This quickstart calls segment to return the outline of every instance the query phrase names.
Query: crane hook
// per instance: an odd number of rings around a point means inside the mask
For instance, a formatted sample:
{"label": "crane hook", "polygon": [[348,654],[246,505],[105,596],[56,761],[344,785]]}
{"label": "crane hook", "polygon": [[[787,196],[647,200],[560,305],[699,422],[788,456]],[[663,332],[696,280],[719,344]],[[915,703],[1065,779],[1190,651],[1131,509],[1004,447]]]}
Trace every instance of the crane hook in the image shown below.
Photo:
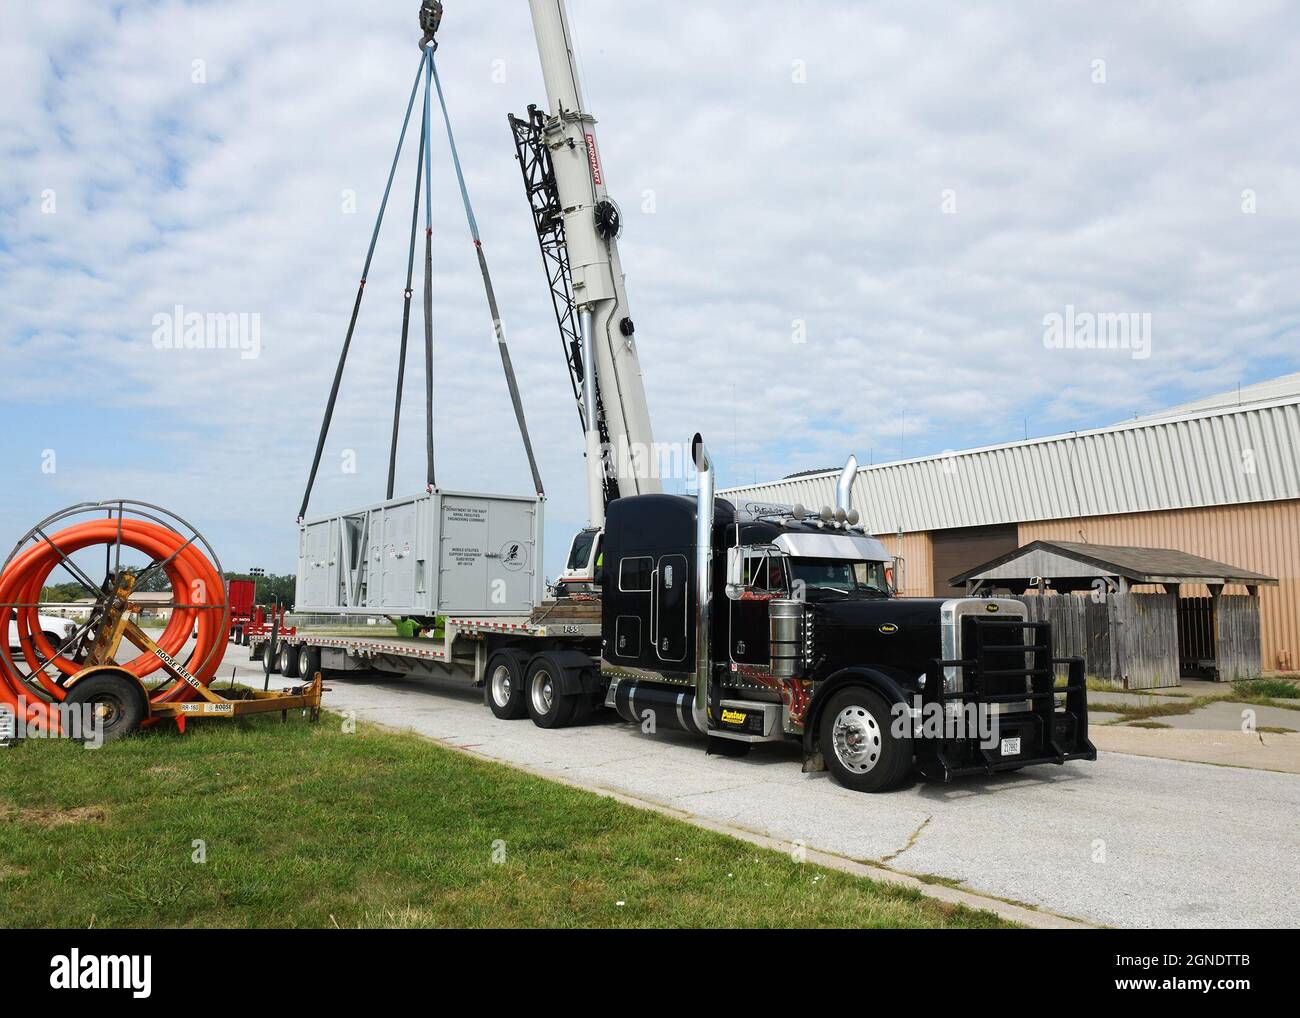
{"label": "crane hook", "polygon": [[443,16],[443,4],[438,0],[423,0],[419,15],[419,23],[424,34],[420,42],[420,48],[423,49],[432,42],[436,48],[435,36]]}

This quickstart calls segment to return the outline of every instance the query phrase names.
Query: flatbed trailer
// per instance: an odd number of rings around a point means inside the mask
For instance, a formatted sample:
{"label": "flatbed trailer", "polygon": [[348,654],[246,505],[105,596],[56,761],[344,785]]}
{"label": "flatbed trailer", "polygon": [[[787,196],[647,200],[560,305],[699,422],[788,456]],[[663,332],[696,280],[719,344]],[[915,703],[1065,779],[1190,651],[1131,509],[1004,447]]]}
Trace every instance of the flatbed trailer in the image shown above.
{"label": "flatbed trailer", "polygon": [[[558,703],[575,704],[573,715],[584,712],[582,705],[594,705],[604,688],[600,673],[601,617],[600,601],[564,599],[543,602],[527,615],[480,617],[453,615],[446,617],[441,637],[358,636],[301,629],[253,636],[250,642],[250,660],[261,660],[267,676],[278,673],[289,679],[305,675],[373,671],[417,679],[438,678],[459,680],[485,689],[485,701],[499,717],[511,719],[532,715],[543,727],[557,727],[574,719],[567,710],[547,725],[548,708]],[[539,684],[535,711],[522,699],[526,681],[532,669],[546,670],[553,680],[548,694],[545,682]]]}

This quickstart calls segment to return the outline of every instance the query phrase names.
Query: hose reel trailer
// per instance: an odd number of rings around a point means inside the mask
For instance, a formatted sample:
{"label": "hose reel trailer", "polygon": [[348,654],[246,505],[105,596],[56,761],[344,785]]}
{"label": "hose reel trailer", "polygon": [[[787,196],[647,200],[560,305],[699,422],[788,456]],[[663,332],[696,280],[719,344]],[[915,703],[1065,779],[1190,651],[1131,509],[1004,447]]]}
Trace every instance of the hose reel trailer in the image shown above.
{"label": "hose reel trailer", "polygon": [[[76,716],[88,717],[105,741],[172,719],[182,732],[188,717],[231,717],[301,708],[318,718],[321,695],[320,674],[306,685],[282,692],[231,689],[222,694],[210,688],[225,653],[230,627],[230,607],[220,563],[208,540],[181,517],[158,506],[132,500],[79,503],[44,518],[16,544],[0,573],[0,631],[12,634],[0,646],[0,712],[6,709],[24,729],[48,736],[84,737],[68,721]],[[87,614],[56,646],[38,621],[42,592],[57,569],[71,577],[83,595],[77,607]],[[144,609],[167,612],[164,626],[154,638],[136,620]],[[143,598],[145,588],[169,588],[162,601]],[[94,549],[101,547],[105,555],[101,564]]]}

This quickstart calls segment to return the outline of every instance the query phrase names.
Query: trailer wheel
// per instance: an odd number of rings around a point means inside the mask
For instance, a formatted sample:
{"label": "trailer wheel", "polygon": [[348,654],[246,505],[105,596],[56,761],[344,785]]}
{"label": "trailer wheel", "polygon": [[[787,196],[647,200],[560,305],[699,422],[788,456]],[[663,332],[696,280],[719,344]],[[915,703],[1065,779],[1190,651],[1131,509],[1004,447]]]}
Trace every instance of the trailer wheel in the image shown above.
{"label": "trailer wheel", "polygon": [[313,680],[315,676],[321,669],[320,652],[318,648],[303,645],[298,650],[298,676]]}
{"label": "trailer wheel", "polygon": [[484,687],[485,701],[497,719],[508,720],[521,719],[529,715],[526,703],[525,659],[521,653],[504,649],[492,655],[488,662]]}
{"label": "trailer wheel", "polygon": [[551,655],[543,653],[535,656],[529,664],[526,679],[526,709],[534,723],[541,728],[559,728],[568,726],[573,720],[579,704],[576,696],[564,694],[561,690],[562,669]]}
{"label": "trailer wheel", "polygon": [[269,675],[277,673],[279,669],[279,664],[278,655],[273,654],[271,642],[269,640],[263,645],[262,654],[262,663],[265,675]]}
{"label": "trailer wheel", "polygon": [[230,641],[237,645],[241,644],[242,638],[242,627],[236,626],[231,629],[230,636]]}
{"label": "trailer wheel", "polygon": [[104,741],[113,741],[135,732],[148,714],[148,706],[137,681],[125,675],[108,672],[91,675],[75,683],[69,691],[64,704],[91,704]]}
{"label": "trailer wheel", "polygon": [[825,707],[821,719],[821,749],[828,769],[839,784],[856,791],[869,792],[885,791],[902,783],[910,772],[912,761],[912,744],[910,739],[900,739],[893,734],[891,711],[884,698],[873,690],[855,686],[836,693]]}
{"label": "trailer wheel", "polygon": [[297,648],[283,642],[280,646],[279,659],[279,671],[285,678],[295,678],[299,676],[298,657]]}
{"label": "trailer wheel", "polygon": [[250,646],[250,636],[247,630],[241,627],[240,634],[240,641],[241,645],[246,647]]}

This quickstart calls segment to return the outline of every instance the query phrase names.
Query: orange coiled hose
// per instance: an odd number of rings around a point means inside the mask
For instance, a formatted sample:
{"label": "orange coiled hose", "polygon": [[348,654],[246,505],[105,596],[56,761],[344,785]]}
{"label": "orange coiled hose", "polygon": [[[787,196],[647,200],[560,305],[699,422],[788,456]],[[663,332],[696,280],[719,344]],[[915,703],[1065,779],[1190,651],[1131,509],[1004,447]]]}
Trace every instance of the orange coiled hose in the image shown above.
{"label": "orange coiled hose", "polygon": [[[195,545],[167,527],[137,518],[93,520],[72,525],[29,547],[16,556],[0,578],[0,607],[0,616],[0,632],[8,633],[10,621],[16,622],[22,656],[45,694],[58,703],[68,694],[50,668],[65,677],[74,675],[85,666],[59,654],[41,631],[36,604],[50,574],[66,557],[93,545],[114,545],[120,538],[121,544],[168,564],[163,568],[170,582],[176,606],[156,643],[163,651],[179,660],[190,635],[197,630],[197,639],[186,667],[204,686],[211,682],[220,664],[229,629],[224,581],[210,561]],[[0,702],[25,715],[26,724],[57,732],[57,715],[44,700],[34,697],[6,639],[0,645]],[[177,681],[162,686],[151,696],[155,703],[190,700],[198,694],[186,683]],[[164,663],[152,653],[142,653],[120,667],[142,679],[160,670]]]}

